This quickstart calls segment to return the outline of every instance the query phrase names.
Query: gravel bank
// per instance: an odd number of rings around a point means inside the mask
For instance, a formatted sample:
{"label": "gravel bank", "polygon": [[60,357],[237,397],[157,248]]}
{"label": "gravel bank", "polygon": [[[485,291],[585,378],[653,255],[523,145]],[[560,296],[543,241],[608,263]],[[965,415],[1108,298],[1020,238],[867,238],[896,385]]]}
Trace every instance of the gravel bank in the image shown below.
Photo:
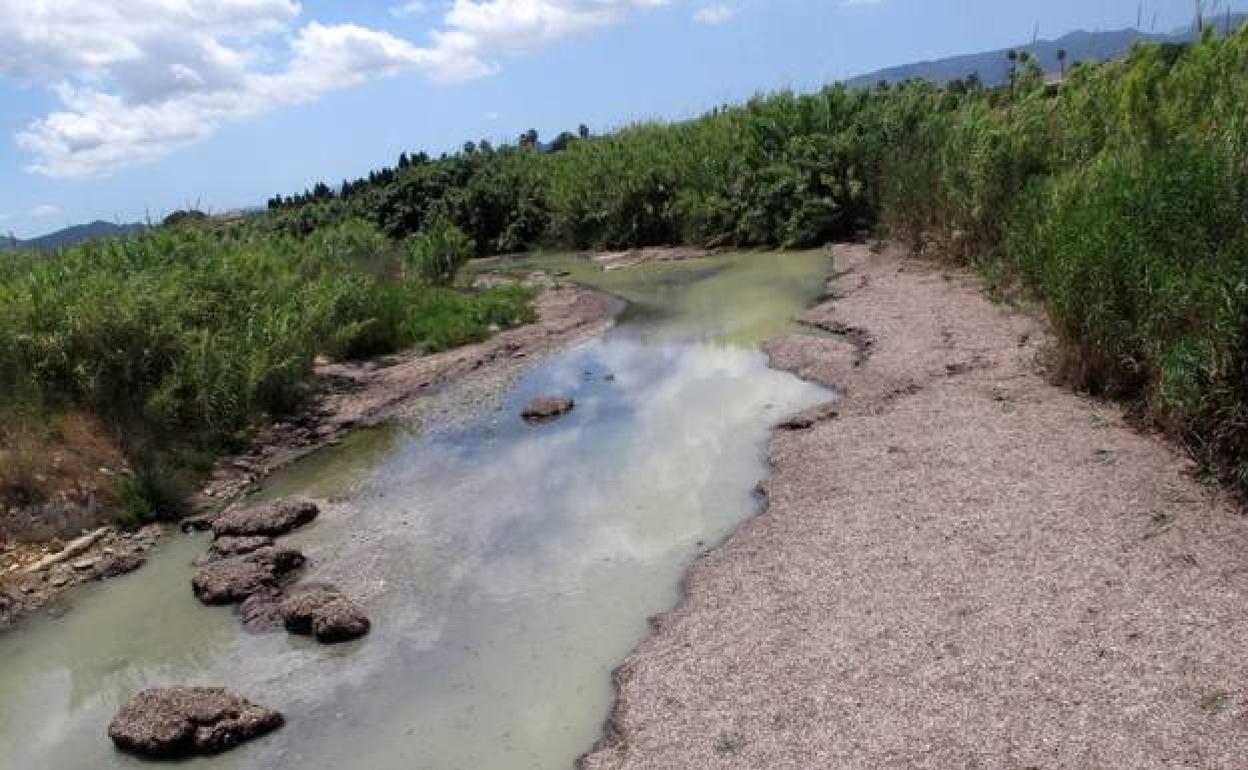
{"label": "gravel bank", "polygon": [[811,310],[804,320],[837,335],[784,337],[768,346],[774,365],[840,389],[836,415],[776,432],[771,443],[770,507],[692,569],[683,606],[656,621],[656,631],[617,671],[620,698],[603,744],[581,761],[588,770],[659,768],[877,769],[960,768],[1143,770],[1183,767],[1238,770],[1248,749],[1248,523],[1215,491],[1194,480],[1192,464],[1161,440],[1128,427],[1119,409],[1049,385],[1035,363],[1048,341],[1041,323],[984,299],[972,277],[857,246],[837,247],[833,299]]}

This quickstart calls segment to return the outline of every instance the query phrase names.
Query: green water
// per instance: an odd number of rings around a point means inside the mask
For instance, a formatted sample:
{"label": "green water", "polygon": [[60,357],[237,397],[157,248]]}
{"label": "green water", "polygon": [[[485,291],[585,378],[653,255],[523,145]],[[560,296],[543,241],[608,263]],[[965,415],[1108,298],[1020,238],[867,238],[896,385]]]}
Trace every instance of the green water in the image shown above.
{"label": "green water", "polygon": [[[828,392],[769,369],[757,343],[793,328],[790,318],[819,294],[829,265],[826,253],[736,255],[603,273],[569,256],[508,264],[513,268],[564,269],[631,302],[616,328],[604,337],[537,363],[483,404],[474,400],[471,419],[439,420],[434,408],[421,420],[361,433],[271,479],[264,496],[301,493],[327,500],[321,519],[289,539],[310,557],[307,579],[333,581],[362,603],[374,619],[374,632],[359,642],[328,649],[284,634],[246,635],[229,610],[204,608],[190,596],[190,561],[206,546],[202,537],[171,536],[140,573],[72,594],[70,610],[58,619],[39,619],[0,639],[0,767],[69,770],[147,766],[114,752],[104,733],[110,716],[135,688],[165,684],[215,684],[229,687],[287,714],[287,728],[226,755],[188,763],[203,768],[367,768],[371,770],[566,770],[598,739],[610,705],[610,671],[646,633],[648,617],[676,603],[680,577],[693,559],[758,509],[750,490],[764,475],[767,432],[782,416],[827,399]],[[571,395],[578,408],[563,421],[534,428],[517,418],[523,403],[540,392]],[[456,387],[435,395],[455,414]]]}

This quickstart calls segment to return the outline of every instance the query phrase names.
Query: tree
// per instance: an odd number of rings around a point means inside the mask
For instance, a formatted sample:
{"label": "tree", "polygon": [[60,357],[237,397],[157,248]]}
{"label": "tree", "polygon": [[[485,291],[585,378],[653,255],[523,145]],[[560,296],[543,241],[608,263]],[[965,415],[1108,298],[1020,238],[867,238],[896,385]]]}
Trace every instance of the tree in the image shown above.
{"label": "tree", "polygon": [[522,148],[535,148],[538,146],[539,134],[536,129],[530,129],[520,136],[519,143]]}
{"label": "tree", "polygon": [[567,148],[570,144],[577,140],[577,136],[567,131],[563,131],[550,144],[548,149],[552,152],[561,152]]}
{"label": "tree", "polygon": [[582,123],[578,129],[578,135],[581,140],[588,140],[591,135],[590,129],[586,124]]}
{"label": "tree", "polygon": [[1066,62],[1068,54],[1065,48],[1057,50],[1056,56],[1063,78],[1065,77],[1066,69]]}

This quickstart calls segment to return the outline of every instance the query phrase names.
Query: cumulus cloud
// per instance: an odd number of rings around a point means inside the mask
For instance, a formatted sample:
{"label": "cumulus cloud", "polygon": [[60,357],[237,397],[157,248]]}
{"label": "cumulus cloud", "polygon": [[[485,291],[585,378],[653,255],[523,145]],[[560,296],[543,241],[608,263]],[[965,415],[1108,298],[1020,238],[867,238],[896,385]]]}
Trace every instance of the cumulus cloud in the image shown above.
{"label": "cumulus cloud", "polygon": [[[499,55],[531,50],[560,39],[615,22],[629,12],[664,5],[668,0],[455,0],[424,45],[380,30],[349,24],[297,23],[303,8],[294,0],[60,0],[54,3],[0,0],[0,77],[50,87],[62,102],[59,109],[33,121],[16,135],[18,145],[34,156],[29,169],[53,177],[92,176],[160,158],[178,148],[209,136],[225,124],[268,110],[315,100],[327,92],[406,70],[417,70],[440,82],[467,80],[497,72]],[[412,1],[391,10],[399,15],[419,13],[426,3]]]}
{"label": "cumulus cloud", "polygon": [[433,77],[446,81],[472,78],[495,72],[499,65],[492,59],[500,53],[515,53],[535,49],[551,42],[615,22],[628,12],[666,5],[669,0],[455,0],[445,17],[442,26],[433,32],[433,53],[437,55],[432,71]]}

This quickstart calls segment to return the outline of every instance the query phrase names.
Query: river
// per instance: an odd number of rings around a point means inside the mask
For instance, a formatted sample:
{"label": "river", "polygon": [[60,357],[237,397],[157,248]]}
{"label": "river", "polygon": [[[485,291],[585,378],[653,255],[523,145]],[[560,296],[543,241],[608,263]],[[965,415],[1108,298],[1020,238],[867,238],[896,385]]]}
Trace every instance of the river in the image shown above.
{"label": "river", "polygon": [[[133,691],[146,686],[193,683],[225,686],[287,714],[286,728],[225,755],[186,763],[204,770],[353,767],[380,770],[565,770],[600,737],[612,699],[610,672],[647,633],[649,617],[676,604],[681,576],[699,554],[719,542],[763,504],[751,491],[765,475],[768,432],[782,417],[830,398],[828,391],[769,368],[760,342],[795,328],[791,318],[820,294],[831,262],[826,252],[736,254],[604,273],[573,257],[548,257],[514,262],[508,267],[560,269],[629,301],[617,327],[600,338],[535,363],[486,398],[465,403],[454,386],[438,394],[420,417],[359,433],[268,480],[262,497],[304,493],[326,501],[321,519],[287,540],[311,558],[305,579],[333,581],[362,603],[374,621],[372,634],[356,643],[326,648],[285,634],[248,635],[228,609],[202,607],[190,594],[191,560],[208,545],[201,536],[169,536],[139,573],[70,593],[67,605],[0,637],[0,768],[70,770],[151,767],[114,751],[106,736],[107,721]],[[545,393],[574,397],[577,407],[565,420],[533,427],[517,417],[527,399]]]}

